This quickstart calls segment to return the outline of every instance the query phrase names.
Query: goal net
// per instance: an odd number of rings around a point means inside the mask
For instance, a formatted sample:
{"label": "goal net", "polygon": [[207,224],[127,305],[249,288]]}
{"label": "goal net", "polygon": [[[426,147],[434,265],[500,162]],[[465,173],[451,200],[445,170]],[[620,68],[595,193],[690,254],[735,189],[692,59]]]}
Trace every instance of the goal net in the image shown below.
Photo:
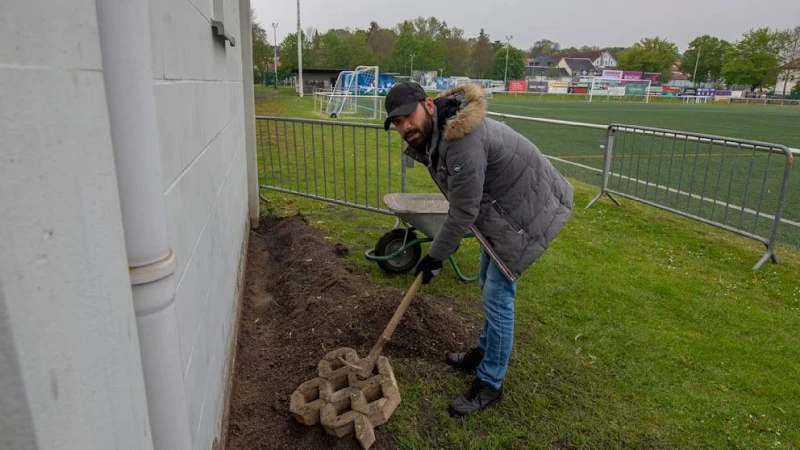
{"label": "goal net", "polygon": [[326,93],[328,100],[323,112],[333,119],[344,116],[373,119],[379,119],[386,114],[383,109],[383,99],[378,92],[379,68],[375,66],[358,66],[354,71],[342,71],[339,75],[335,85],[330,92]]}
{"label": "goal net", "polygon": [[598,77],[594,77],[590,79],[590,86],[588,92],[588,102],[605,101],[625,101],[649,103],[649,92],[651,80],[631,80],[609,79]]}

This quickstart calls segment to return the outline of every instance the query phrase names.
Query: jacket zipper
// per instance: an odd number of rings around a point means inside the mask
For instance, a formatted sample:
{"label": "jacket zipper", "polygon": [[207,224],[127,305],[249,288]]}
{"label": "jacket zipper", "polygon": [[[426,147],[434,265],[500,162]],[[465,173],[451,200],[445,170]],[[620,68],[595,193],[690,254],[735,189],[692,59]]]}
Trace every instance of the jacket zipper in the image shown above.
{"label": "jacket zipper", "polygon": [[[510,270],[502,261],[489,244],[487,240],[480,232],[475,225],[471,225],[470,229],[489,254],[492,259],[498,266],[509,281],[514,281],[518,278],[512,274]],[[429,165],[428,170],[437,186],[449,202],[449,198],[432,169]]]}
{"label": "jacket zipper", "polygon": [[518,235],[522,235],[524,231],[502,207],[497,202],[497,200],[492,200],[492,205],[499,214],[501,214]]}

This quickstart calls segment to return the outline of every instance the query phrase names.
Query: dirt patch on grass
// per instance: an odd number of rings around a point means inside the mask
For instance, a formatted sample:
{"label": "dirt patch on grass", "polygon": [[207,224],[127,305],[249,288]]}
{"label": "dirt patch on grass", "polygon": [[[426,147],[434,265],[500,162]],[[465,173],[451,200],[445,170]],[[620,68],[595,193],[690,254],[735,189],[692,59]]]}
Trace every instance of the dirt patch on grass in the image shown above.
{"label": "dirt patch on grass", "polygon": [[[299,384],[316,376],[316,365],[327,352],[340,347],[354,347],[363,358],[387,323],[402,298],[403,291],[375,287],[360,269],[340,257],[347,254],[345,247],[327,245],[320,232],[309,226],[301,216],[282,218],[263,216],[258,230],[251,232],[246,281],[246,289],[239,335],[227,441],[227,447],[233,449],[279,449],[360,448],[352,434],[340,439],[326,434],[320,425],[306,426],[297,423],[289,411],[289,397]],[[421,293],[415,298],[383,353],[395,365],[401,360],[424,360],[444,368],[444,353],[473,346],[480,328],[478,319],[458,313],[450,302]],[[394,448],[393,439],[383,426],[376,430],[375,449]],[[404,369],[413,374],[414,364]]]}

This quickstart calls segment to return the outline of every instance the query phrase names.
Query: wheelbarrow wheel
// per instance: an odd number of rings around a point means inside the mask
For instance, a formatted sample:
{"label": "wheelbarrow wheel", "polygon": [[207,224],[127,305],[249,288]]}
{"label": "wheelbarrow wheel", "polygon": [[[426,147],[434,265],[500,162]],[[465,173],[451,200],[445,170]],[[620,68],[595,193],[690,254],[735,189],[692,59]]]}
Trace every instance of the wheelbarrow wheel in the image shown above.
{"label": "wheelbarrow wheel", "polygon": [[[413,241],[417,239],[415,231],[398,228],[390,231],[385,234],[380,238],[375,247],[374,252],[375,256],[384,256],[391,255],[401,249],[405,243]],[[389,273],[404,273],[414,268],[421,257],[422,249],[420,243],[416,243],[407,249],[398,256],[386,261],[377,261],[377,264],[385,271]]]}

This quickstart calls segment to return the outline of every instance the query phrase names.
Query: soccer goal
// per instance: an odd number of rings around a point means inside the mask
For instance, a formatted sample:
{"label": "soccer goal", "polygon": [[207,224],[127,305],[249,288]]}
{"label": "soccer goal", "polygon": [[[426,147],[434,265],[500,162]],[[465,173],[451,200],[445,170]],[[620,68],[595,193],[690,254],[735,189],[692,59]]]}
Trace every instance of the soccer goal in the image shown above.
{"label": "soccer goal", "polygon": [[354,71],[343,71],[339,74],[335,86],[328,95],[327,107],[323,110],[330,118],[337,118],[345,116],[360,118],[379,119],[386,114],[383,109],[383,98],[378,94],[379,66],[358,66]]}
{"label": "soccer goal", "polygon": [[606,79],[599,77],[592,77],[588,93],[588,101],[628,101],[649,103],[649,91],[651,84],[651,80],[632,80]]}

